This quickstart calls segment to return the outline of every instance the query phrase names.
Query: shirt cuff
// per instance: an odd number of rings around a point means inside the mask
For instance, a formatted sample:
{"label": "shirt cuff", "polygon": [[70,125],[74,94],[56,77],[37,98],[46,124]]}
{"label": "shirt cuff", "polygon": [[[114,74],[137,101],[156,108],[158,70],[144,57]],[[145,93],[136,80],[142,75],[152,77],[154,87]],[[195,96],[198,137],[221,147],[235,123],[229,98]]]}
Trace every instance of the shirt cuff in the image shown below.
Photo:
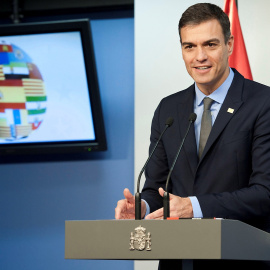
{"label": "shirt cuff", "polygon": [[194,218],[203,218],[203,216],[199,202],[197,198],[198,197],[192,196],[188,198],[192,201],[191,202],[193,208],[193,212]]}
{"label": "shirt cuff", "polygon": [[[199,202],[197,198],[198,197],[192,196],[190,197],[188,198],[190,198],[193,209],[193,212],[194,218],[202,218],[203,216]],[[146,213],[144,217],[145,218],[149,213],[150,215],[150,209],[149,205],[146,201],[142,199],[142,201],[144,201],[146,205]]]}
{"label": "shirt cuff", "polygon": [[145,218],[149,213],[150,215],[150,209],[149,205],[146,201],[142,199],[142,201],[144,201],[146,205],[146,213],[144,217]]}

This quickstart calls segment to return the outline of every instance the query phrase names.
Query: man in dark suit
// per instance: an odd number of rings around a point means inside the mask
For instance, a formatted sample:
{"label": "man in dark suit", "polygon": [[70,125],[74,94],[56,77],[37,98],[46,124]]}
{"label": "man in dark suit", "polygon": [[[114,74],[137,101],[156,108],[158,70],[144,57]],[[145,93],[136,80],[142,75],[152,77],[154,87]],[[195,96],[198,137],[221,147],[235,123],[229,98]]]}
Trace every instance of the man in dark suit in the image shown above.
{"label": "man in dark suit", "polygon": [[[179,31],[183,57],[188,73],[194,79],[195,84],[184,90],[163,99],[156,110],[152,123],[150,152],[161,132],[168,117],[174,117],[174,123],[165,134],[146,170],[146,180],[142,193],[142,216],[148,219],[163,219],[162,200],[166,179],[180,143],[187,129],[189,115],[194,111],[198,116],[194,128],[189,133],[171,176],[171,181],[169,186],[170,198],[170,216],[183,218],[200,217],[209,218],[216,217],[240,220],[270,233],[270,88],[255,82],[247,80],[236,70],[229,67],[228,58],[232,53],[234,40],[230,32],[230,24],[227,15],[217,6],[205,3],[192,6],[183,13],[179,23]],[[127,218],[134,218],[134,196],[125,188],[124,193],[125,199],[118,202],[115,212],[116,219]],[[210,108],[212,128],[206,143],[202,149],[200,139],[205,98],[211,98]],[[174,261],[166,262],[166,269],[172,269],[177,266]],[[172,263],[172,268],[168,268],[168,263]],[[214,263],[213,267],[220,267]],[[257,269],[263,269],[262,265]]]}

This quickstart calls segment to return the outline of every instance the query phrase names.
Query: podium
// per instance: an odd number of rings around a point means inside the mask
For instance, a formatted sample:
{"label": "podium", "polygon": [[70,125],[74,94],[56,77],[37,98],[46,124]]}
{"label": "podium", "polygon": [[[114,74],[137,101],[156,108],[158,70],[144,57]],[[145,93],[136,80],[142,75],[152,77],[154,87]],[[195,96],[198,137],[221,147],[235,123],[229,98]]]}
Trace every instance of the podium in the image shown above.
{"label": "podium", "polygon": [[242,260],[270,260],[270,234],[261,230],[236,220],[214,219],[182,219],[178,220],[107,220],[85,221],[65,221],[65,259],[87,259],[110,260],[149,260],[172,259],[183,259],[183,269],[193,269],[193,260],[200,259],[219,259]]}

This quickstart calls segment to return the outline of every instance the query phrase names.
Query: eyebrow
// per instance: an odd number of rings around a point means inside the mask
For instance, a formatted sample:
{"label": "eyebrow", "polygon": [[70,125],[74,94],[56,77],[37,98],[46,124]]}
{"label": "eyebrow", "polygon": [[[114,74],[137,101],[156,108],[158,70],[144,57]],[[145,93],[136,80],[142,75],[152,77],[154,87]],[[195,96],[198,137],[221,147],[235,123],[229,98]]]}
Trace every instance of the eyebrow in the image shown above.
{"label": "eyebrow", "polygon": [[[215,42],[216,43],[220,43],[220,40],[216,38],[212,38],[214,39],[210,39],[204,42],[203,41],[203,45]],[[190,42],[184,42],[181,44],[182,46],[195,45],[194,43]]]}

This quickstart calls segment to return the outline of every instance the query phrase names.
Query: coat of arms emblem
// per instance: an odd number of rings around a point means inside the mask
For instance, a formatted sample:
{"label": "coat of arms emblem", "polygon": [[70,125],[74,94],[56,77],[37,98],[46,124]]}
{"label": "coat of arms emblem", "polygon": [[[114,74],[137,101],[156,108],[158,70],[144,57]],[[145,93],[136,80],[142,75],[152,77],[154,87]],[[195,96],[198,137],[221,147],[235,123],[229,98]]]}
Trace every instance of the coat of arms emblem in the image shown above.
{"label": "coat of arms emblem", "polygon": [[134,249],[141,251],[145,249],[148,251],[151,251],[151,235],[149,231],[146,235],[146,229],[140,225],[139,227],[135,228],[135,232],[131,232],[130,239],[130,250],[136,250]]}

